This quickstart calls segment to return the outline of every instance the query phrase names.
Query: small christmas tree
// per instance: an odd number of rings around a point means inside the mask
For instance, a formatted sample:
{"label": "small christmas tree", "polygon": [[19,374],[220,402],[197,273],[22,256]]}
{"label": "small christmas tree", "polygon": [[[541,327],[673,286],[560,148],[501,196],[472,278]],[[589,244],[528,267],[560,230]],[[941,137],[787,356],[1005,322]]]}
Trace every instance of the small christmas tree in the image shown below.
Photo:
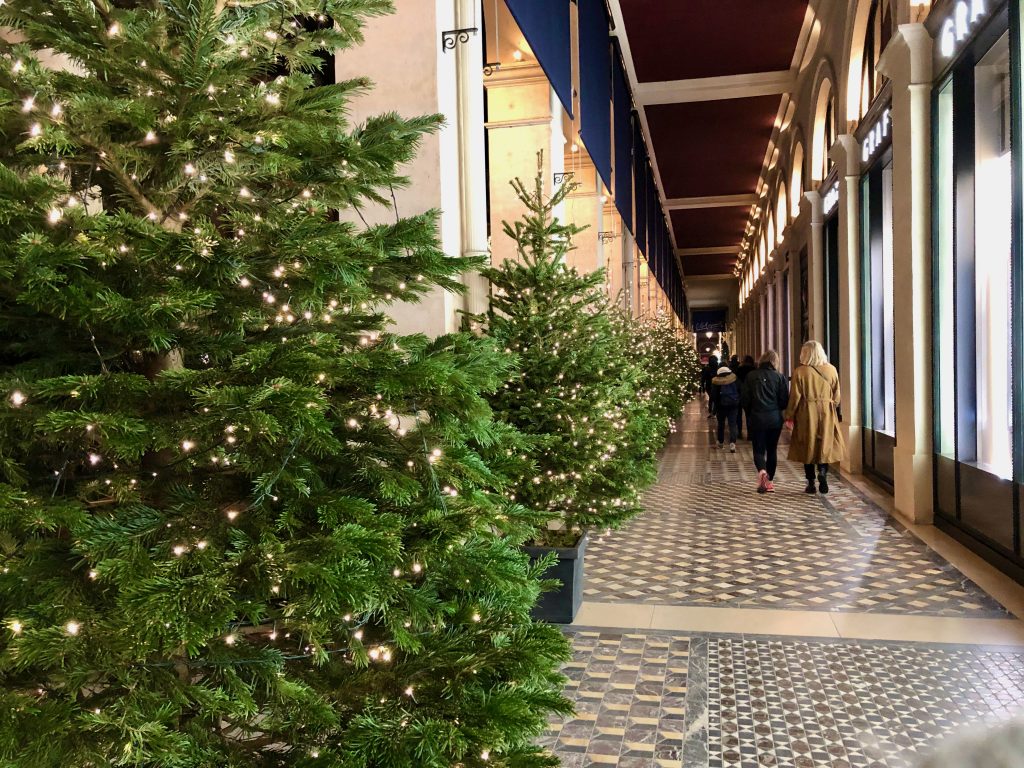
{"label": "small christmas tree", "polygon": [[533,439],[529,464],[519,478],[516,500],[547,515],[550,524],[538,532],[537,543],[570,547],[586,529],[615,527],[637,513],[639,493],[655,476],[651,434],[656,431],[647,404],[637,398],[642,372],[631,357],[629,331],[617,318],[605,292],[603,271],[582,275],[563,263],[579,228],[557,221],[552,213],[574,189],[563,184],[550,199],[545,196],[540,172],[531,191],[518,179],[512,183],[527,212],[521,220],[505,224],[504,232],[517,243],[518,257],[485,272],[494,289],[490,314],[484,322],[491,336],[519,358],[519,372],[490,399],[497,414]]}
{"label": "small christmas tree", "polygon": [[641,397],[649,402],[651,408],[662,423],[674,429],[674,420],[680,413],[684,405],[693,399],[698,392],[702,368],[692,343],[688,343],[669,317],[660,314],[657,318],[643,318],[628,322],[632,339],[632,347],[636,362],[643,372]]}
{"label": "small christmas tree", "polygon": [[[346,105],[363,81],[311,88],[320,53],[358,43],[364,18],[390,8],[383,0],[20,0],[0,6],[0,21],[23,39],[0,54],[0,284],[0,709],[0,762],[9,766],[342,766],[349,768],[529,767],[556,764],[530,744],[550,713],[567,711],[557,667],[568,651],[561,633],[528,619],[541,582],[517,547],[533,528],[529,513],[508,501],[502,465],[482,458],[515,434],[495,422],[483,396],[509,377],[509,357],[485,338],[391,336],[382,307],[438,287],[453,289],[472,262],[448,257],[438,248],[434,213],[370,227],[352,222],[363,203],[388,201],[419,141],[438,121],[385,115],[355,127],[346,123]],[[48,69],[38,59],[44,50],[65,65]]]}

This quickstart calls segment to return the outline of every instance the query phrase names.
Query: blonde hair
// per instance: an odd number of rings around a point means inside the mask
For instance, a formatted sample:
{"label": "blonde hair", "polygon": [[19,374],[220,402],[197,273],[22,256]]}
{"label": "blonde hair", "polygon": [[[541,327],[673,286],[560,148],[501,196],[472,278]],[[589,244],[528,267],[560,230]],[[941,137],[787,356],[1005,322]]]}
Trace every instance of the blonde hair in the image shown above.
{"label": "blonde hair", "polygon": [[807,366],[819,366],[828,364],[828,358],[823,347],[818,341],[811,340],[803,343],[800,354],[800,364]]}
{"label": "blonde hair", "polygon": [[780,368],[780,357],[775,350],[769,349],[762,354],[759,361],[762,365],[766,363],[772,365],[773,368],[778,369]]}

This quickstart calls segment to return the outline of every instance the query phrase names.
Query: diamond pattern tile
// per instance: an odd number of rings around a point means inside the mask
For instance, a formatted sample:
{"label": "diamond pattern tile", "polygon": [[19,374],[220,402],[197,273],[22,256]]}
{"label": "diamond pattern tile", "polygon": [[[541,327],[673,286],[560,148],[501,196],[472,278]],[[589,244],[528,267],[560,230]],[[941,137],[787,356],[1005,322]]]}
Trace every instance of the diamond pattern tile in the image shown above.
{"label": "diamond pattern tile", "polygon": [[662,458],[659,482],[646,494],[646,513],[619,531],[596,537],[587,553],[585,599],[598,602],[637,602],[679,605],[774,608],[973,617],[1006,617],[1005,609],[854,488],[835,477],[829,496],[804,494],[803,467],[782,460],[776,479],[777,493],[759,497],[749,443],[740,443],[736,455],[711,447],[707,421],[695,406],[691,406]]}

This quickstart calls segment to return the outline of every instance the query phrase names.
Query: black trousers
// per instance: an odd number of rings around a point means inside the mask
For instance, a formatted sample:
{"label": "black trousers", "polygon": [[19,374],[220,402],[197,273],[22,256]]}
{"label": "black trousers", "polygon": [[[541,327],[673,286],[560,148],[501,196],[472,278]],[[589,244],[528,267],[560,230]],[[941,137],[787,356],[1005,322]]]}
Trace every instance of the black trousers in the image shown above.
{"label": "black trousers", "polygon": [[777,451],[782,429],[781,427],[772,429],[751,429],[748,421],[748,433],[752,443],[754,461],[758,471],[765,471],[768,475],[769,479],[773,480],[776,472],[778,460]]}
{"label": "black trousers", "polygon": [[808,481],[811,482],[815,481],[816,477],[816,473],[828,475],[829,464],[821,464],[817,465],[813,464],[804,464],[805,471],[805,475]]}
{"label": "black trousers", "polygon": [[728,422],[729,428],[729,443],[735,443],[737,439],[738,429],[737,423],[739,406],[735,405],[730,406],[726,405],[719,405],[716,411],[718,421],[717,436],[719,444],[723,444],[724,440],[726,422]]}

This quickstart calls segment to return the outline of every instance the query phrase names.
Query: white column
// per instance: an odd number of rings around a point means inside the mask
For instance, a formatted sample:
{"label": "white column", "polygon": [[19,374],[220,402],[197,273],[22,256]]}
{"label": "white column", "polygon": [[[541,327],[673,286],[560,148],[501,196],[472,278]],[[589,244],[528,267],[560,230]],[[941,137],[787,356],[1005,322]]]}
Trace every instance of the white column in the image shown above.
{"label": "white column", "polygon": [[898,510],[915,523],[928,524],[933,520],[932,453],[931,267],[931,113],[932,39],[922,23],[901,25],[879,64],[879,70],[893,81],[892,115],[894,164],[893,172],[894,318],[896,348],[902,351],[895,358],[896,402],[896,438],[894,477],[895,503]]}
{"label": "white column", "polygon": [[635,298],[634,279],[634,259],[635,243],[634,236],[624,227],[621,241],[623,273],[623,280],[622,307],[631,317],[635,316]]}
{"label": "white column", "polygon": [[[488,256],[486,199],[487,195],[484,90],[482,65],[483,57],[483,34],[479,32],[464,43],[456,46],[458,125],[460,176],[460,199],[462,219],[461,252],[464,257]],[[488,309],[489,297],[487,281],[478,273],[468,273],[462,278],[467,290],[463,307],[469,314],[481,314]],[[482,13],[478,0],[456,0],[456,20],[459,28],[479,26]]]}
{"label": "white column", "polygon": [[[810,338],[824,343],[825,329],[824,294],[825,257],[824,238],[824,208],[822,196],[816,191],[805,192],[805,200],[810,209],[810,237],[808,243],[808,270],[809,330]],[[808,340],[801,339],[801,343]]]}
{"label": "white column", "polygon": [[[550,138],[548,151],[550,155],[549,170],[549,178],[544,184],[553,186],[554,174],[564,173],[565,169],[566,140],[563,127],[563,107],[554,89],[549,87],[550,111]],[[554,210],[555,217],[565,221],[565,201]]]}
{"label": "white column", "polygon": [[847,459],[842,465],[845,472],[858,473],[863,471],[862,427],[863,423],[861,381],[861,299],[860,198],[860,146],[853,135],[845,134],[839,137],[831,154],[841,173],[839,212],[840,240],[839,264],[840,354],[841,361],[840,374],[844,420],[843,428],[847,437]]}

